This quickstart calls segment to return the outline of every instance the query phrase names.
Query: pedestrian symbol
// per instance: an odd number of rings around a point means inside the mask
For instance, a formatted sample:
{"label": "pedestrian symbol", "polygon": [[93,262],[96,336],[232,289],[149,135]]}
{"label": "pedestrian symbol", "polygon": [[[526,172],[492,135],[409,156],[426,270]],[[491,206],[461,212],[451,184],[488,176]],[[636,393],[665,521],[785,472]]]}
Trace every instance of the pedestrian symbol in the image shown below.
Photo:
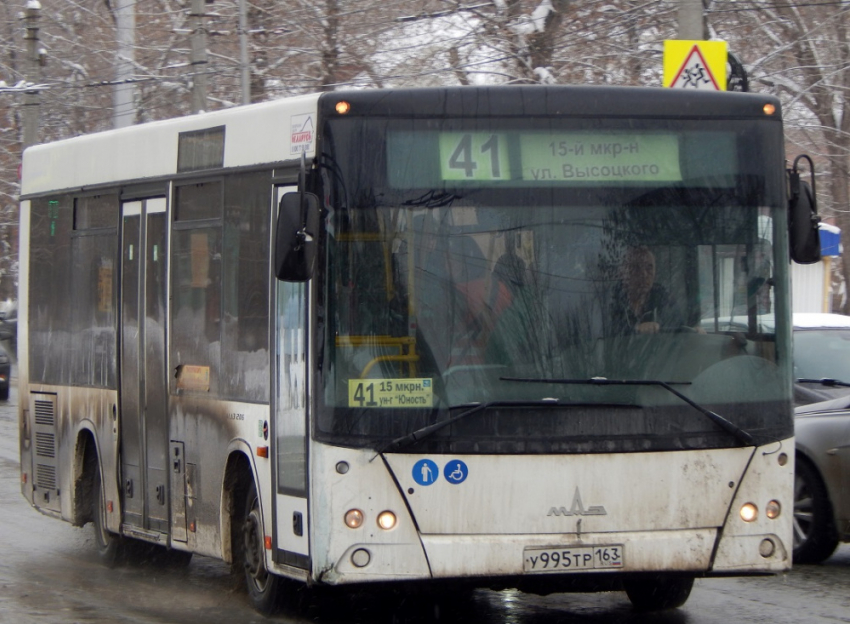
{"label": "pedestrian symbol", "polygon": [[412,475],[416,483],[423,486],[427,486],[433,484],[437,479],[439,475],[439,470],[437,464],[431,460],[427,459],[422,459],[415,463],[412,470]]}
{"label": "pedestrian symbol", "polygon": [[726,90],[726,63],[728,55],[726,42],[720,41],[694,41],[668,40],[664,43],[664,85],[668,87],[701,90]]}
{"label": "pedestrian symbol", "polygon": [[690,53],[674,78],[670,86],[674,88],[678,87],[708,90],[719,90],[717,83],[705,60],[700,51],[698,46],[694,45]]}
{"label": "pedestrian symbol", "polygon": [[449,483],[456,484],[462,483],[468,477],[468,467],[463,461],[455,459],[447,463],[444,469],[444,476]]}

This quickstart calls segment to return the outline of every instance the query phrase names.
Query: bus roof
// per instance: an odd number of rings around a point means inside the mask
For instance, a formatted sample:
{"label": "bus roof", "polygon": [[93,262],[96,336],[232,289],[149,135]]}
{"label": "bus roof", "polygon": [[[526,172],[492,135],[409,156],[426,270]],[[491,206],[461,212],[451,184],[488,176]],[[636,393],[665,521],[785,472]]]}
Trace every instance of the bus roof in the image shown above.
{"label": "bus roof", "polygon": [[703,118],[766,118],[762,108],[768,103],[774,105],[776,121],[780,120],[778,99],[767,95],[696,91],[677,89],[595,86],[525,86],[457,87],[387,90],[344,91],[305,95],[138,125],[35,146],[26,150],[23,159],[21,197],[64,190],[72,190],[117,183],[136,183],[172,176],[177,172],[179,134],[224,127],[224,159],[217,168],[245,167],[297,160],[302,152],[312,157],[316,147],[317,114],[332,114],[337,101],[344,99],[351,103],[351,116],[472,117],[494,114],[502,116],[562,116],[597,117],[603,112],[610,117]]}
{"label": "bus roof", "polygon": [[298,159],[306,144],[297,138],[293,145],[294,125],[310,128],[311,139],[306,146],[306,155],[312,155],[315,148],[315,128],[318,93],[153,122],[86,135],[31,147],[23,153],[21,197],[67,189],[76,189],[124,181],[140,182],[177,174],[178,137],[182,133],[225,127],[223,167],[240,167]]}
{"label": "bus roof", "polygon": [[352,104],[350,114],[377,117],[480,117],[492,115],[507,117],[550,116],[630,118],[710,119],[727,118],[750,119],[765,119],[764,104],[773,104],[774,112],[770,118],[780,120],[780,101],[772,95],[648,87],[580,86],[556,85],[505,85],[482,87],[460,87],[329,92],[324,94],[319,103],[320,114],[331,114],[340,98]]}

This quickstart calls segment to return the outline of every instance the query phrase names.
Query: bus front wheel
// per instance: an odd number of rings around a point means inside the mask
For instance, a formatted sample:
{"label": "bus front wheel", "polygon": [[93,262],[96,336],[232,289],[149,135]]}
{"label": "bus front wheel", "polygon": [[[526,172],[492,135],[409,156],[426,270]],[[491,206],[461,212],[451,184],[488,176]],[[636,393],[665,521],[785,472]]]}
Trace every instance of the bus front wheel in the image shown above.
{"label": "bus front wheel", "polygon": [[267,571],[265,564],[265,544],[262,517],[256,485],[252,483],[248,491],[245,503],[245,509],[242,524],[242,536],[241,551],[248,594],[254,608],[263,615],[270,615],[277,611],[278,605],[278,596],[282,578]]}
{"label": "bus front wheel", "polygon": [[691,592],[694,581],[694,577],[672,576],[659,574],[638,577],[624,581],[624,588],[634,608],[640,611],[656,611],[680,607],[686,602]]}

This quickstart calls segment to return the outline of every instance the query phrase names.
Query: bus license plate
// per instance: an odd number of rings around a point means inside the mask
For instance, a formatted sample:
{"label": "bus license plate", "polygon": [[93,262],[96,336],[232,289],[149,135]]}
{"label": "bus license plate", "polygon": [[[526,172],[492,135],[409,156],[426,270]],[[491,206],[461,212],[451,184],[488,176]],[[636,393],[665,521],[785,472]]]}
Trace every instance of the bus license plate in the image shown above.
{"label": "bus license plate", "polygon": [[607,545],[605,546],[568,547],[530,548],[524,549],[524,571],[529,573],[562,572],[601,569],[624,568],[624,545]]}

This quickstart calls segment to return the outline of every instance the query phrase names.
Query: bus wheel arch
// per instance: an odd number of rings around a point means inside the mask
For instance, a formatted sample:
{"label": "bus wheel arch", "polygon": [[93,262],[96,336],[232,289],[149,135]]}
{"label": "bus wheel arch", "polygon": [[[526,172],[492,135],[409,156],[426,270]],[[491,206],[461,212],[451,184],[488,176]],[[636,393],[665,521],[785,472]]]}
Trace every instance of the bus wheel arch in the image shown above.
{"label": "bus wheel arch", "polygon": [[124,548],[124,541],[121,536],[111,532],[107,527],[106,512],[107,514],[106,502],[102,482],[101,466],[96,464],[94,472],[91,501],[93,506],[91,511],[95,545],[99,559],[109,567],[115,566],[118,562]]}
{"label": "bus wheel arch", "polygon": [[104,489],[103,469],[94,431],[89,427],[84,425],[78,432],[76,441],[73,467],[74,473],[73,512],[72,525],[81,527],[90,522],[92,523],[96,550],[100,561],[109,567],[114,567],[118,562],[123,551],[125,541],[123,537],[109,530],[106,516],[107,512],[106,495]]}
{"label": "bus wheel arch", "polygon": [[99,471],[99,457],[93,432],[87,428],[83,428],[78,434],[75,448],[74,469],[73,515],[71,521],[74,526],[82,527],[87,523],[94,520],[93,516],[95,488],[95,476]]}
{"label": "bus wheel arch", "polygon": [[265,561],[264,527],[255,476],[248,456],[238,451],[230,454],[225,472],[225,483],[223,498],[224,521],[228,526],[223,527],[222,543],[224,551],[229,545],[229,558],[233,575],[244,580],[250,601],[255,610],[265,615],[271,615],[278,610],[282,578],[266,570]]}
{"label": "bus wheel arch", "polygon": [[[244,451],[238,449],[232,451],[229,455],[226,463],[222,488],[221,514],[222,558],[225,562],[234,564],[235,540],[234,527],[238,526],[238,518],[246,492],[248,482],[253,482],[255,478],[249,457]],[[233,574],[241,573],[241,570],[232,569]]]}

